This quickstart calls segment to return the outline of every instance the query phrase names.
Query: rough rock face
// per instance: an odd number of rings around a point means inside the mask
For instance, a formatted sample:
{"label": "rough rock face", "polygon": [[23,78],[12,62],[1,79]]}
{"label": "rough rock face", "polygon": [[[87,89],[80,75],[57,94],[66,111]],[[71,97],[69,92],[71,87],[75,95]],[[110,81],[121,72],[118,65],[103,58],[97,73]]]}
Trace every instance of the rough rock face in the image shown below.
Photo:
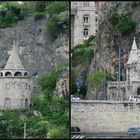
{"label": "rough rock face", "polygon": [[63,96],[67,99],[68,99],[69,93],[69,67],[68,67],[60,71],[59,72],[59,76],[57,82],[56,87],[54,91],[54,95],[59,96],[59,97]]}
{"label": "rough rock face", "polygon": [[19,53],[19,56],[23,65],[27,71],[29,71],[31,76],[34,76],[50,72],[54,69],[60,64],[67,60],[68,60],[68,56],[69,46],[68,39],[66,36],[62,36],[57,39],[52,43],[51,44],[43,30],[44,26],[47,22],[47,19],[39,20],[34,21],[34,17],[30,16],[31,17],[26,17],[24,20],[20,21],[12,27],[7,28],[3,29],[0,30],[0,69],[3,69],[5,65],[10,53],[12,49],[12,44],[14,39],[18,41],[18,45],[17,49]]}
{"label": "rough rock face", "polygon": [[[100,21],[98,34],[97,33],[95,44],[93,45],[94,53],[94,57],[91,62],[90,67],[89,74],[95,70],[97,68],[103,69],[104,70],[115,75],[116,71],[118,68],[118,57],[119,47],[120,45],[121,53],[121,80],[125,80],[125,69],[126,65],[125,65],[128,58],[131,47],[132,47],[133,39],[134,35],[136,38],[136,42],[139,49],[140,47],[140,41],[139,37],[140,33],[140,14],[139,16],[140,10],[140,6],[136,6],[134,7],[132,6],[133,2],[123,2],[119,1],[117,2],[101,2],[101,8],[99,16]],[[134,30],[128,34],[121,37],[118,33],[116,29],[115,30],[108,18],[108,15],[111,9],[115,7],[116,7],[120,9],[122,8],[127,9],[131,12],[132,12],[132,19],[135,21],[136,25],[135,30]],[[95,99],[94,96],[95,95],[94,88],[88,84],[87,100],[88,99]]]}

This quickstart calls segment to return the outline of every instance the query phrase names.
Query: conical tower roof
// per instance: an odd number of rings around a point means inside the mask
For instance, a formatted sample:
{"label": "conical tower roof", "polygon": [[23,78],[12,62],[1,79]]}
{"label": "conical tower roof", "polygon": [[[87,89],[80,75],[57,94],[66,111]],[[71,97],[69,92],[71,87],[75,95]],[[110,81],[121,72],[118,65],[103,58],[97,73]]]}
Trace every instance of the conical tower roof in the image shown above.
{"label": "conical tower roof", "polygon": [[138,56],[137,51],[138,53],[137,45],[135,40],[135,36],[133,42],[132,46],[131,51],[129,55],[129,60],[128,58],[127,64],[129,64],[133,62],[136,62],[138,60]]}
{"label": "conical tower roof", "polygon": [[15,42],[13,45],[13,49],[9,58],[4,69],[7,70],[5,69],[12,70],[24,70],[24,68],[21,62],[16,49]]}

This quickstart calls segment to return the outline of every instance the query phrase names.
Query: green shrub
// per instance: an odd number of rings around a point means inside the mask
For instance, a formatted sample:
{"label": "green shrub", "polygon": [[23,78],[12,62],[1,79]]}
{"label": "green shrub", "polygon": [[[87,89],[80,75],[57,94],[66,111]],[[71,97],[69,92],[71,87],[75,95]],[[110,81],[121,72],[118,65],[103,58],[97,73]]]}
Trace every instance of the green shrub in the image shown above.
{"label": "green shrub", "polygon": [[71,68],[71,72],[70,79],[71,77],[70,82],[70,91],[71,89],[70,93],[72,94],[75,94],[77,91],[76,83],[77,77],[76,72],[74,68]]}
{"label": "green shrub", "polygon": [[46,13],[49,17],[47,25],[45,27],[45,31],[48,35],[50,38],[51,42],[55,40],[58,36],[60,34],[68,33],[69,25],[69,17],[68,6],[68,2],[61,1],[57,2],[55,2],[57,1],[53,2],[46,6]]}
{"label": "green shrub", "polygon": [[51,42],[52,41],[56,38],[57,38],[59,32],[58,29],[58,20],[59,22],[58,15],[56,14],[54,14],[49,20],[45,28],[45,32],[47,33],[50,38]]}
{"label": "green shrub", "polygon": [[37,81],[37,83],[42,89],[43,92],[44,90],[49,88],[50,90],[54,90],[54,89],[56,86],[57,73],[54,71],[49,74],[41,76]]}
{"label": "green shrub", "polygon": [[61,12],[68,11],[68,2],[66,1],[67,2],[63,1],[56,1],[50,4],[46,7],[46,12],[49,16],[50,17],[54,15],[55,14],[60,14]]}
{"label": "green shrub", "polygon": [[80,93],[79,91],[80,94],[85,96],[87,92],[87,86],[82,84],[80,88]]}
{"label": "green shrub", "polygon": [[46,5],[46,1],[37,1],[35,5],[35,12],[40,13],[44,13],[45,11]]}
{"label": "green shrub", "polygon": [[127,17],[129,18],[120,19],[118,22],[117,27],[118,29],[121,33],[123,35],[130,32],[130,31],[134,29],[135,25],[136,24],[132,21],[131,17]]}
{"label": "green shrub", "polygon": [[123,9],[115,11],[117,10],[115,9],[113,10],[112,10],[109,16],[110,20],[111,18],[112,25],[116,27],[121,34],[122,35],[124,35],[128,33],[135,28],[135,22],[132,20],[130,12]]}
{"label": "green shrub", "polygon": [[54,127],[56,128],[51,128],[48,133],[47,136],[48,134],[48,138],[55,139],[61,139],[63,134],[63,133],[60,128]]}
{"label": "green shrub", "polygon": [[140,5],[140,1],[133,1],[131,5],[133,6],[131,7],[136,7]]}
{"label": "green shrub", "polygon": [[93,47],[92,49],[93,42],[95,38],[94,36],[90,36],[89,39],[82,44],[78,44],[74,46],[71,50],[72,58],[72,66],[75,66],[84,62],[87,60],[91,60],[91,59],[93,56]]}
{"label": "green shrub", "polygon": [[105,79],[106,73],[102,70],[95,70],[95,71],[91,73],[88,77],[88,80],[93,87],[94,85],[94,87],[96,91],[96,100],[98,97],[98,91],[99,89],[102,85]]}
{"label": "green shrub", "polygon": [[41,19],[45,17],[45,14],[41,12],[35,12],[34,16],[35,18],[35,20]]}
{"label": "green shrub", "polygon": [[106,80],[109,81],[115,81],[116,80],[114,75],[110,73],[106,73]]}
{"label": "green shrub", "polygon": [[27,13],[25,12],[27,8],[27,4],[23,5],[25,4],[21,4],[14,2],[4,2],[0,4],[1,8],[0,6],[0,28],[5,28],[9,27],[13,25],[13,23],[16,23],[20,20],[24,19],[24,17],[25,17]]}

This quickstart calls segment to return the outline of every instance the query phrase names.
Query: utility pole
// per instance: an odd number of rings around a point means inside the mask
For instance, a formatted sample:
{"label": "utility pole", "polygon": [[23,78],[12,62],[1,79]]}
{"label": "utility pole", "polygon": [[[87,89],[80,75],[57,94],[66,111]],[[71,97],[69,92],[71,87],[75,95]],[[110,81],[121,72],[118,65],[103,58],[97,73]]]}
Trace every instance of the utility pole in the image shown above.
{"label": "utility pole", "polygon": [[119,89],[119,82],[118,78],[119,80],[118,76],[119,78],[118,70],[116,71],[117,79],[117,100],[119,100],[119,91],[118,93]]}
{"label": "utility pole", "polygon": [[24,123],[24,139],[26,139],[26,123]]}
{"label": "utility pole", "polygon": [[119,66],[118,77],[119,83],[118,87],[118,91],[119,99],[121,97],[120,94],[120,44],[119,46]]}

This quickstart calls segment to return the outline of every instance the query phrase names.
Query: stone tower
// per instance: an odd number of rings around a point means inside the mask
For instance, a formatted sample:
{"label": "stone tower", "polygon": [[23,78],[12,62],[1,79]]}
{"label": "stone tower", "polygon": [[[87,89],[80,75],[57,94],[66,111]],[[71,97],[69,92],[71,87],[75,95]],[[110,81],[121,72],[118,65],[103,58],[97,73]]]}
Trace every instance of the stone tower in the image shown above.
{"label": "stone tower", "polygon": [[126,71],[126,96],[127,100],[131,95],[140,95],[140,51],[137,47],[136,41],[135,40],[135,36],[134,38],[130,54],[129,53],[129,58],[127,62]]}
{"label": "stone tower", "polygon": [[33,84],[31,79],[28,75],[28,73],[24,68],[21,62],[17,52],[15,42],[13,45],[13,49],[7,62],[4,69],[0,72],[0,109],[3,110],[7,108],[16,109],[26,109],[29,107],[30,103],[30,97],[33,90]]}

